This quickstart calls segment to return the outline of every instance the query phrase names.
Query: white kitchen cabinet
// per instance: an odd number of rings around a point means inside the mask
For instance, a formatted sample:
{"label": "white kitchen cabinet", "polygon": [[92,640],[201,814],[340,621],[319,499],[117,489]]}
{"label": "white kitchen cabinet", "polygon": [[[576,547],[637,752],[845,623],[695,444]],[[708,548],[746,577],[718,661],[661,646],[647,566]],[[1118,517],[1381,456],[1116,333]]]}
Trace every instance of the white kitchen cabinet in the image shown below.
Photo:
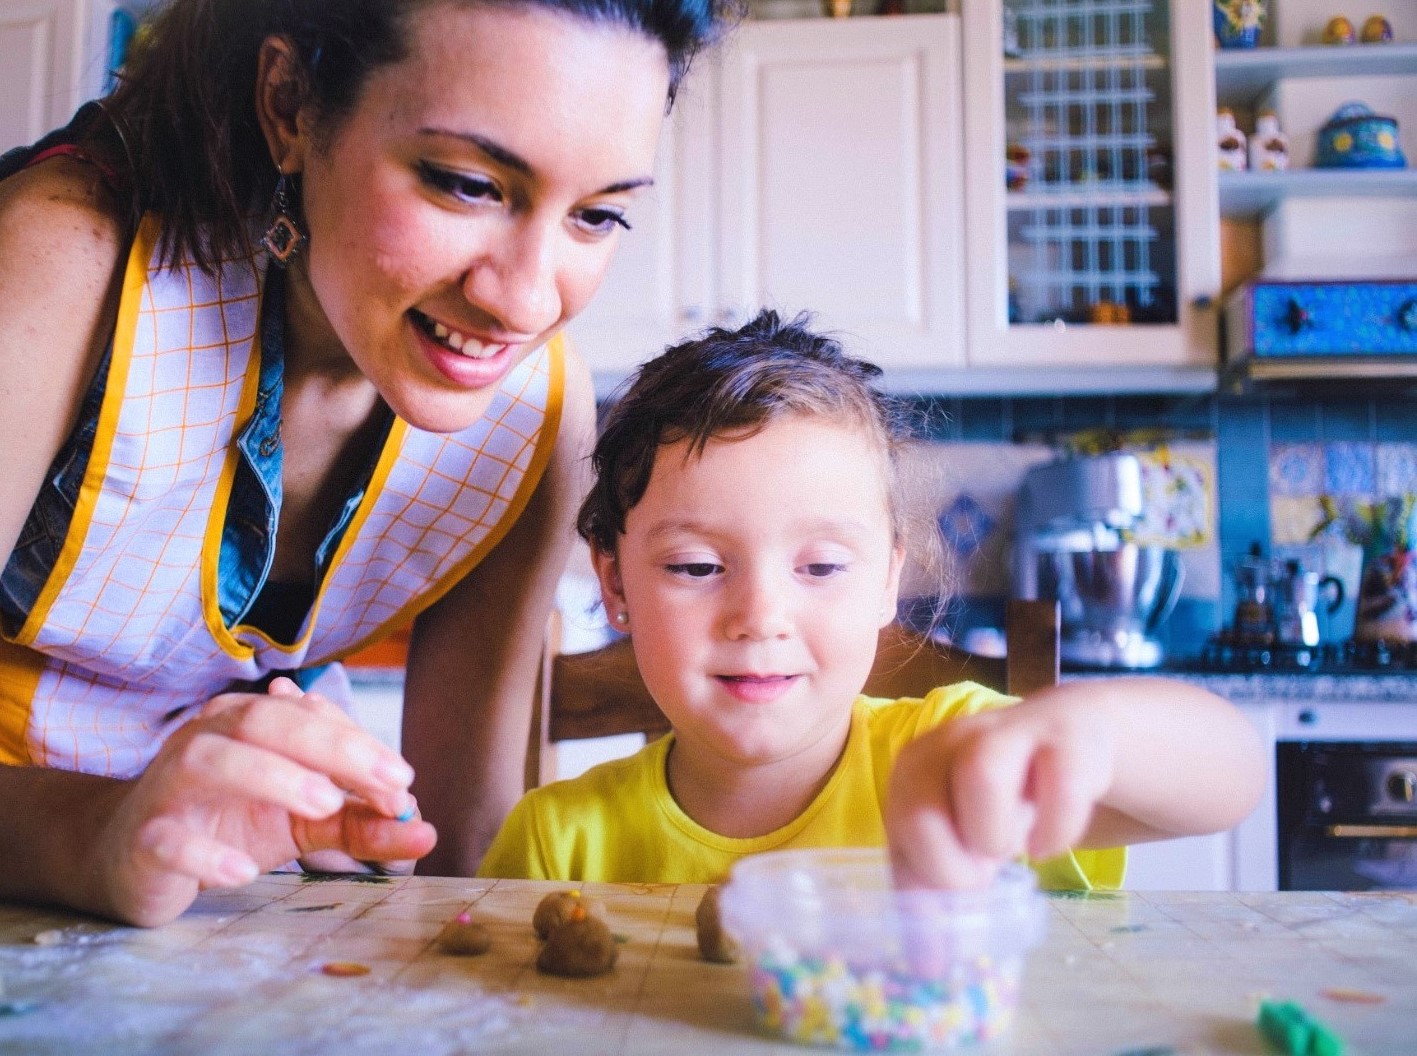
{"label": "white kitchen cabinet", "polygon": [[[1213,368],[1217,360],[1214,302],[1220,286],[1216,175],[1213,162],[1214,95],[1210,5],[1186,0],[1096,0],[1064,5],[1038,0],[963,0],[967,163],[968,359],[971,366],[1001,369],[1069,367],[1106,374],[1121,368]],[[1005,14],[1011,43],[1005,56]]]}
{"label": "white kitchen cabinet", "polygon": [[84,100],[97,95],[102,87],[108,19],[114,7],[113,0],[5,0],[0,5],[0,151],[34,141],[51,129],[64,124]]}
{"label": "white kitchen cabinet", "polygon": [[[1272,891],[1277,889],[1277,847],[1275,786],[1272,773],[1267,775],[1261,800],[1245,820],[1231,830],[1208,835],[1140,844],[1128,848],[1127,890],[1227,891]],[[1258,730],[1269,766],[1273,763],[1279,706],[1269,703],[1247,703],[1239,706]]]}
{"label": "white kitchen cabinet", "polygon": [[958,17],[950,14],[840,20],[811,19],[744,23],[718,53],[691,74],[662,144],[656,187],[614,263],[599,297],[569,332],[599,375],[619,375],[669,342],[711,324],[734,325],[764,306],[815,312],[819,326],[837,332],[849,350],[893,369],[957,367],[963,364],[963,186]]}

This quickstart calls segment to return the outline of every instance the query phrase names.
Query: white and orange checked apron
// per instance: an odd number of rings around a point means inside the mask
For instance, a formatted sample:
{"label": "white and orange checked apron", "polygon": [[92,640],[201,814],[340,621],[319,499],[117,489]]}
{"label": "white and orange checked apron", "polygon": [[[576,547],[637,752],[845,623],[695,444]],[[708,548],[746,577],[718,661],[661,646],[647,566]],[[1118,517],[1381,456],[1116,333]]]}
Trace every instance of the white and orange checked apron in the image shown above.
{"label": "white and orange checked apron", "polygon": [[187,260],[177,269],[160,268],[154,254],[160,225],[150,216],[142,226],[128,261],[108,381],[89,465],[61,555],[24,626],[12,642],[0,642],[0,762],[43,765],[127,777],[146,766],[176,721],[173,711],[204,702],[236,681],[334,660],[408,619],[446,592],[498,542],[521,512],[549,459],[561,410],[564,352],[558,338],[509,374],[484,418],[456,435],[422,432],[396,419],[363,500],[332,560],[296,642],[285,648],[250,626],[224,627],[217,600],[217,560],[238,453],[233,440],[254,411],[259,373],[259,306],[264,263],[231,261],[214,280]]}

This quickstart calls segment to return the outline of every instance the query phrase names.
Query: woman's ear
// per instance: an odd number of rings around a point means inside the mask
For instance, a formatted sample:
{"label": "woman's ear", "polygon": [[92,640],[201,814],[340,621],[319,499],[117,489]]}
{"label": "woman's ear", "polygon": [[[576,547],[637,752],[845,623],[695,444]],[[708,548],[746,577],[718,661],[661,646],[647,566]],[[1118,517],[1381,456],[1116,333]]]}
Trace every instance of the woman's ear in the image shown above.
{"label": "woman's ear", "polygon": [[259,52],[256,85],[256,107],[258,119],[274,165],[286,176],[303,170],[307,138],[302,117],[306,95],[306,85],[304,71],[293,45],[287,38],[272,36],[264,41]]}
{"label": "woman's ear", "polygon": [[591,548],[591,560],[600,585],[602,601],[608,618],[612,626],[621,627],[624,621],[617,621],[617,614],[627,611],[627,604],[625,599],[616,555],[612,552],[607,552],[592,543]]}

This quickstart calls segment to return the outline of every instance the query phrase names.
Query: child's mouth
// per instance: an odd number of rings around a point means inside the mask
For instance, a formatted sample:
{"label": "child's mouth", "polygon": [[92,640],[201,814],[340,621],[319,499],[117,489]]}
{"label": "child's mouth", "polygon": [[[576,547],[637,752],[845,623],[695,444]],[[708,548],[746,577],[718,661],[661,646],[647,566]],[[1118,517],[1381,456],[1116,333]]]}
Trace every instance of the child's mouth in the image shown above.
{"label": "child's mouth", "polygon": [[795,684],[798,675],[758,675],[720,675],[715,677],[723,685],[731,696],[747,702],[769,702],[780,698]]}

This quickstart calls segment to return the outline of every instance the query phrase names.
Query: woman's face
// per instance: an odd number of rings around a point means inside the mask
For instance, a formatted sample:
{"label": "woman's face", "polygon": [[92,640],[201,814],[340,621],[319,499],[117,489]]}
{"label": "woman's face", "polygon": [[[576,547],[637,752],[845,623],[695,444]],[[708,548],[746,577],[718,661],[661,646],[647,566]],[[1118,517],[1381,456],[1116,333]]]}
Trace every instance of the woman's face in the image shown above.
{"label": "woman's face", "polygon": [[597,24],[533,4],[439,2],[414,14],[408,59],[373,73],[354,111],[322,148],[302,121],[303,201],[310,242],[292,276],[293,342],[343,349],[398,415],[419,428],[446,432],[466,428],[485,411],[505,374],[581,311],[603,277],[638,192],[650,183],[668,89],[668,63],[660,42],[613,24]]}

